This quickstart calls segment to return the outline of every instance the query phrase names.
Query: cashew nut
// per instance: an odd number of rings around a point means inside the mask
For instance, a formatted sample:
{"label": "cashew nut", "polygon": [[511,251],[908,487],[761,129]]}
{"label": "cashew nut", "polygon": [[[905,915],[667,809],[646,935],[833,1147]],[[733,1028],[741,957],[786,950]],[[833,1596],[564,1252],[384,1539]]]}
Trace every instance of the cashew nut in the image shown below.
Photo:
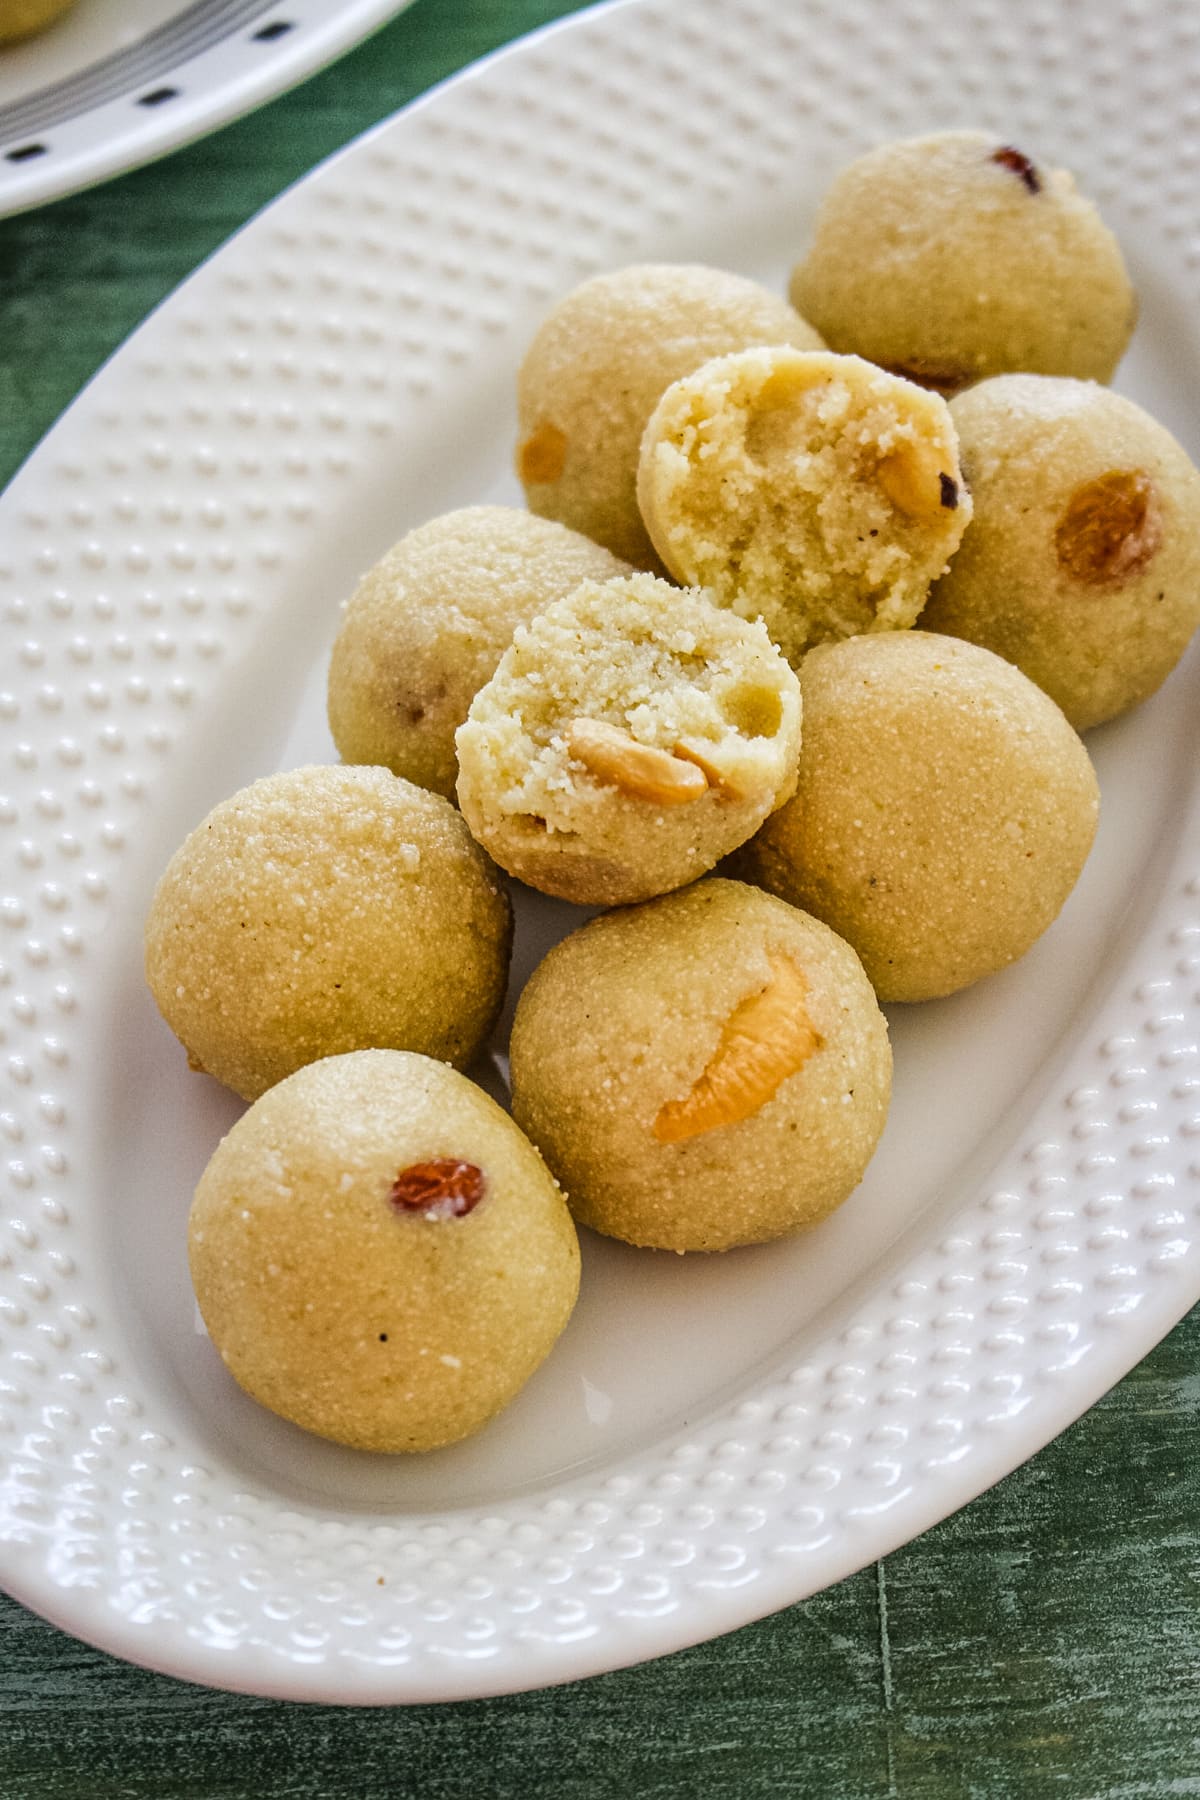
{"label": "cashew nut", "polygon": [[771,1098],[780,1085],[822,1047],[823,1039],[809,1020],[805,1004],[809,984],[802,970],[787,957],[770,955],[771,977],[766,987],[740,1004],[725,1022],[716,1051],[686,1097],[664,1103],[654,1121],[653,1134],[662,1143],[676,1143],[752,1116]]}
{"label": "cashew nut", "polygon": [[596,779],[632,797],[670,806],[691,803],[708,791],[708,782],[702,769],[666,750],[642,744],[627,731],[604,721],[577,718],[567,729],[566,738],[569,754],[583,764]]}
{"label": "cashew nut", "polygon": [[747,797],[747,789],[725,770],[721,769],[712,757],[710,745],[687,739],[680,739],[672,749],[675,757],[698,768],[704,775],[709,786],[730,799],[743,799]]}
{"label": "cashew nut", "polygon": [[946,510],[954,510],[958,502],[959,485],[957,479],[945,470],[943,452],[924,444],[908,442],[883,457],[877,466],[876,477],[884,493],[898,511],[920,524],[935,524]]}

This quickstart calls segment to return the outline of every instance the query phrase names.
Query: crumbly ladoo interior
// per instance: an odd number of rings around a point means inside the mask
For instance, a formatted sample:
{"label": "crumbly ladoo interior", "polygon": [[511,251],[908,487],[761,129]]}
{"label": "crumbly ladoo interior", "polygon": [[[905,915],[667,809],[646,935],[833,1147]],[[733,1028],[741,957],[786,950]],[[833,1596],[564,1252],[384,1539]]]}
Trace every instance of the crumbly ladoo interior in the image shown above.
{"label": "crumbly ladoo interior", "polygon": [[855,358],[777,348],[744,352],[714,360],[669,389],[648,425],[641,456],[638,499],[657,550],[676,578],[705,587],[744,618],[762,617],[773,639],[795,664],[815,642],[910,626],[964,531],[972,507],[959,470],[954,428],[942,398]]}
{"label": "crumbly ladoo interior", "polygon": [[[787,673],[765,639],[747,642],[744,629],[699,596],[687,596],[648,576],[587,584],[517,634],[497,677],[477,700],[466,730],[489,767],[489,797],[500,814],[540,830],[576,829],[580,804],[617,794],[655,808],[692,803],[712,791],[725,799],[773,798],[781,785],[778,740],[785,718]],[[638,747],[658,754],[641,759]]]}
{"label": "crumbly ladoo interior", "polygon": [[542,322],[521,364],[516,385],[520,435],[516,466],[532,511],[573,528],[640,569],[656,569],[657,561],[638,508],[635,488],[639,445],[648,418],[666,387],[710,358],[756,344],[790,344],[809,349],[823,348],[823,341],[780,296],[739,275],[703,264],[638,264],[594,276],[565,296]]}
{"label": "crumbly ladoo interior", "polygon": [[630,571],[615,556],[568,528],[517,508],[483,505],[453,510],[410,531],[366,574],[344,608],[329,667],[328,718],[336,747],[345,763],[383,766],[452,800],[457,776],[454,736],[475,694],[494,671],[516,628],[587,579],[604,580]]}

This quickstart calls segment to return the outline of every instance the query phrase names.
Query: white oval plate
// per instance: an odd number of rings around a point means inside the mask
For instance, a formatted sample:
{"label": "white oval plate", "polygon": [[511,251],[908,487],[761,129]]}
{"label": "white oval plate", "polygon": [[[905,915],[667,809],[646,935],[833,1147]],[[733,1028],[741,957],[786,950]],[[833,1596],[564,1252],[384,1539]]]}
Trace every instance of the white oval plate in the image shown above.
{"label": "white oval plate", "polygon": [[45,33],[0,50],[0,218],[50,201],[127,171],[194,140],[262,104],[329,63],[411,3],[407,0],[252,0],[78,0],[75,8]]}
{"label": "white oval plate", "polygon": [[[1150,704],[1091,740],[1105,792],[1101,837],[1058,924],[1020,965],[949,1002],[893,1011],[897,1079],[892,1121],[865,1184],[840,1213],[803,1240],[709,1259],[638,1253],[588,1236],[582,1302],[562,1344],[510,1411],[472,1443],[423,1459],[371,1459],[304,1437],[235,1392],[197,1324],[185,1268],[184,1222],[194,1180],[238,1105],[187,1067],[141,983],[139,930],[155,875],[206,807],[263,771],[333,754],[323,719],[324,669],[341,596],[396,536],[434,511],[485,498],[512,499],[513,369],[546,305],[588,272],[641,256],[709,258],[780,283],[831,171],[873,140],[935,124],[974,122],[1078,169],[1124,238],[1143,296],[1143,324],[1121,380],[1198,450],[1200,194],[1185,126],[1195,113],[1200,17],[1182,5],[1057,22],[1034,0],[777,5],[768,0],[641,0],[586,13],[453,82],[323,167],[240,235],[151,319],[82,396],[0,502],[4,755],[0,1117],[6,1165],[0,1248],[0,1576],[15,1596],[86,1639],[173,1674],[262,1693],[332,1701],[411,1701],[534,1687],[649,1657],[731,1628],[830,1583],[923,1530],[1029,1456],[1141,1357],[1200,1294],[1200,825],[1194,731],[1200,668],[1194,653]],[[524,899],[515,985],[571,912]]]}

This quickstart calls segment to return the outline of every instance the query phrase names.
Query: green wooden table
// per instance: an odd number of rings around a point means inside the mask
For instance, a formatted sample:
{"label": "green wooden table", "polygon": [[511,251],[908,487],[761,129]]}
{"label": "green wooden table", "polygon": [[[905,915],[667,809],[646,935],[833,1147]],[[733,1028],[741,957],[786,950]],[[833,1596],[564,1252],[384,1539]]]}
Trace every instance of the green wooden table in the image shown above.
{"label": "green wooden table", "polygon": [[[542,1693],[449,1707],[399,1710],[302,1707],[209,1692],[135,1670],[78,1644],[0,1598],[0,1800],[143,1800],[408,1795],[434,1800],[770,1797],[970,1796],[972,1800],[1034,1800],[1043,1795],[1134,1800],[1200,1795],[1200,1310],[1074,1428],[989,1494],[906,1549],[812,1600],[724,1639],[641,1668]],[[454,69],[524,31],[576,9],[570,0],[418,0],[413,9],[332,69],[265,110],[165,162],[83,196],[0,225],[0,485],[4,482],[102,361],[179,281],[242,222],[327,154]]]}

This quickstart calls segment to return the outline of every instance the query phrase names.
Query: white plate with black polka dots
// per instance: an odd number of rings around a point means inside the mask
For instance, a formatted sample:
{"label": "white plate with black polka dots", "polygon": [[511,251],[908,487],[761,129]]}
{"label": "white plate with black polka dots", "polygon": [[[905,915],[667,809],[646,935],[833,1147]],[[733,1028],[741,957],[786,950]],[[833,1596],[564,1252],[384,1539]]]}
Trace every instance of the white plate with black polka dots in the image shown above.
{"label": "white plate with black polka dots", "polygon": [[[888,1129],[861,1188],[805,1238],[709,1257],[640,1252],[586,1233],[581,1301],[558,1346],[510,1408],[475,1438],[427,1457],[370,1457],[300,1433],[237,1390],[197,1321],[184,1252],[191,1192],[239,1103],[187,1065],[142,976],[142,927],[157,874],[207,809],[262,773],[335,758],[323,700],[340,599],[401,533],[437,513],[479,501],[521,502],[513,471],[516,366],[546,310],[587,274],[642,259],[709,261],[782,288],[833,173],[872,142],[964,124],[1075,170],[1122,240],[1141,298],[1142,318],[1117,383],[1200,452],[1200,196],[1192,151],[1200,79],[1197,8],[1116,0],[1088,15],[1035,0],[805,0],[628,0],[582,13],[445,86],[312,173],[203,266],[110,361],[0,498],[0,1584],[77,1635],[181,1677],[299,1699],[372,1703],[459,1698],[562,1681],[679,1648],[799,1599],[907,1541],[1022,1462],[1126,1372],[1200,1295],[1200,645],[1148,703],[1088,737],[1104,797],[1095,849],[1059,920],[1018,964],[946,1000],[890,1009],[896,1080]],[[511,993],[574,916],[568,908],[521,894]]]}
{"label": "white plate with black polka dots", "polygon": [[90,186],[156,158],[244,114],[315,72],[404,8],[405,0],[216,0],[75,0],[74,6],[45,31],[11,45],[0,45],[0,216],[10,215]]}

